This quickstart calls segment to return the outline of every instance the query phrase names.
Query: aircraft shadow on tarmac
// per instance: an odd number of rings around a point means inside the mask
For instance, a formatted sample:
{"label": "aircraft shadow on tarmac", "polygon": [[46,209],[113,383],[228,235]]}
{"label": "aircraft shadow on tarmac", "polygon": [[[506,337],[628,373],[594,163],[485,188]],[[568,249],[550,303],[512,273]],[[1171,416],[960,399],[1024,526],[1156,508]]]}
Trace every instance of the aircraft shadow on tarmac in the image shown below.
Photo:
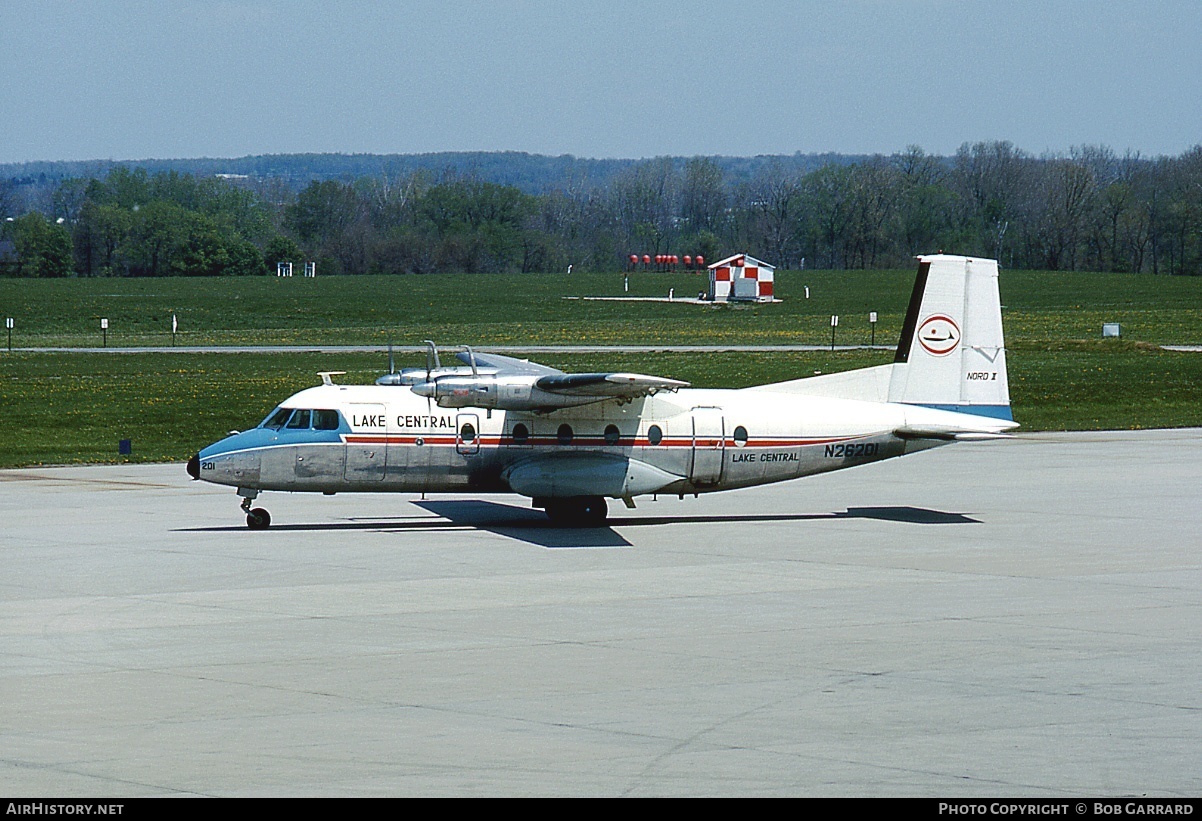
{"label": "aircraft shadow on tarmac", "polygon": [[[612,519],[609,527],[579,529],[558,527],[552,524],[541,511],[488,501],[468,500],[424,500],[413,503],[438,517],[374,517],[370,519],[351,519],[334,523],[300,524],[272,524],[271,531],[296,532],[346,531],[353,530],[402,533],[411,532],[440,532],[462,530],[482,530],[547,548],[632,547],[632,543],[616,532],[613,528],[708,523],[743,523],[869,519],[921,525],[980,524],[980,520],[961,514],[907,506],[851,507],[844,512],[696,515],[633,515]],[[230,526],[185,529],[197,532],[244,531],[245,527]]]}

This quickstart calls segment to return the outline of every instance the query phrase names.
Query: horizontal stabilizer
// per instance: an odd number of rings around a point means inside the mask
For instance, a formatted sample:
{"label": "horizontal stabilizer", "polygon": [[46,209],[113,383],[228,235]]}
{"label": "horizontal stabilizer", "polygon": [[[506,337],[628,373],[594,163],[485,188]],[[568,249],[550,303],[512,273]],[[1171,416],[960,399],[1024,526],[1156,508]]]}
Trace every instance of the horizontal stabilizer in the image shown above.
{"label": "horizontal stabilizer", "polygon": [[895,435],[902,439],[922,439],[952,441],[980,441],[1015,438],[1010,434],[999,432],[967,431],[948,428],[939,428],[904,426],[893,431]]}

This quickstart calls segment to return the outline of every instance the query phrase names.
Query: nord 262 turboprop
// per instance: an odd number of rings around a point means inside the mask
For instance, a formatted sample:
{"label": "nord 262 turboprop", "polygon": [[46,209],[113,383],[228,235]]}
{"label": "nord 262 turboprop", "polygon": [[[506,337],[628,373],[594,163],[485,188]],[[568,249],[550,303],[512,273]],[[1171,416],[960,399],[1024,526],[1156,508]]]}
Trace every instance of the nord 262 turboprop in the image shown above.
{"label": "nord 262 turboprop", "polygon": [[645,493],[697,494],[776,482],[900,456],[956,441],[997,438],[1015,426],[1010,411],[996,261],[957,256],[922,256],[899,344],[892,364],[735,390],[694,389],[677,380],[630,373],[571,374],[512,357],[463,351],[462,366],[442,367],[432,342],[428,367],[387,374],[371,386],[338,385],[325,373],[320,384],[285,399],[257,428],[227,436],[194,456],[186,467],[193,478],[236,487],[252,530],[269,526],[268,511],[250,506],[261,491],[360,492],[512,492],[531,498],[557,525],[600,526],[606,521],[608,498],[622,499],[628,508]]}

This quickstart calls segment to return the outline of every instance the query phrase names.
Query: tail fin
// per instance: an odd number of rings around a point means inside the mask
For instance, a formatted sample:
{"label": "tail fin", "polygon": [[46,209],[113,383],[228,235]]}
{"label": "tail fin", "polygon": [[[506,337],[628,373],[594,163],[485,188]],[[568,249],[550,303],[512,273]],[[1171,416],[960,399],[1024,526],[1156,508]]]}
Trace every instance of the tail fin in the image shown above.
{"label": "tail fin", "polygon": [[888,400],[1012,421],[998,286],[997,261],[941,254],[920,257],[919,269],[890,377]]}
{"label": "tail fin", "polygon": [[751,389],[824,397],[907,404],[981,416],[1012,423],[998,285],[997,261],[941,254],[921,257],[917,276],[893,364],[766,385]]}

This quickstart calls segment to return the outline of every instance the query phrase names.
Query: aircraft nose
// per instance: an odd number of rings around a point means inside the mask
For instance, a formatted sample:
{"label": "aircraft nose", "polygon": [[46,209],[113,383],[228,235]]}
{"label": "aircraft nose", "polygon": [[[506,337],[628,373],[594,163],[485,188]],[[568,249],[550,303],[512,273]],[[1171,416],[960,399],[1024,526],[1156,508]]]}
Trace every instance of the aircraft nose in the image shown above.
{"label": "aircraft nose", "polygon": [[193,480],[198,480],[200,472],[199,468],[200,466],[198,454],[194,454],[188,461],[186,467],[187,473],[191,476]]}

